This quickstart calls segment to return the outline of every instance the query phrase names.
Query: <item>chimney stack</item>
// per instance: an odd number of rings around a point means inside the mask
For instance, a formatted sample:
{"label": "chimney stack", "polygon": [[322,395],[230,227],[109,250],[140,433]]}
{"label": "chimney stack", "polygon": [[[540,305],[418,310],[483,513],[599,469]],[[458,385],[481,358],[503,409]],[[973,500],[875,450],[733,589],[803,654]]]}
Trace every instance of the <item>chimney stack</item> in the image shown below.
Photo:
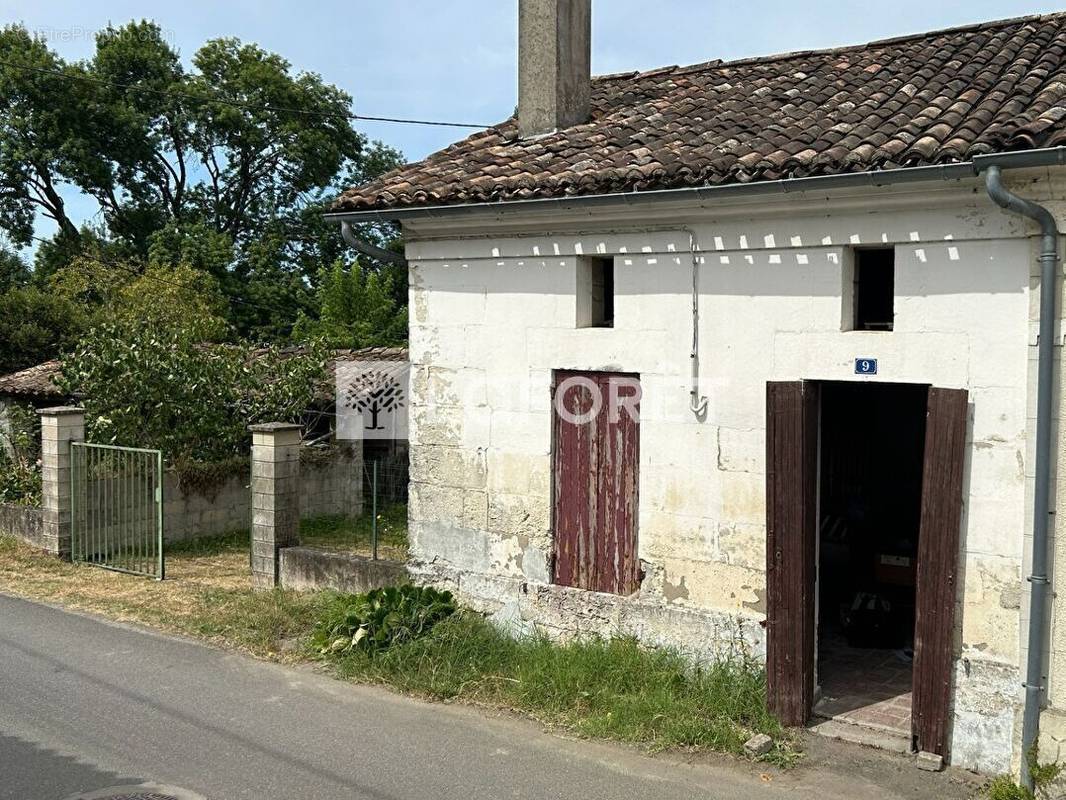
{"label": "chimney stack", "polygon": [[588,121],[590,113],[591,77],[591,0],[519,0],[519,18],[518,113],[519,135],[524,138],[543,134]]}

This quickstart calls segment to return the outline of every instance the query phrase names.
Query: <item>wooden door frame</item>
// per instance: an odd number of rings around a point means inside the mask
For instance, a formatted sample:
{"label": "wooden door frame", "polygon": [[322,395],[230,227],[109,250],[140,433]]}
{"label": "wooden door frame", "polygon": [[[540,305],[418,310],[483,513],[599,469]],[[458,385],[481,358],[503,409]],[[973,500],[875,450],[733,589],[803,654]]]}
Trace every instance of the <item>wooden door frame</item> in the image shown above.
{"label": "wooden door frame", "polygon": [[[813,712],[817,675],[818,549],[820,545],[819,501],[822,393],[824,383],[866,383],[858,381],[803,380],[783,382],[767,381],[767,454],[766,477],[767,507],[767,589],[766,636],[768,705],[785,725],[805,725]],[[917,560],[915,685],[912,713],[913,724],[912,745],[947,757],[953,660],[955,577],[958,571],[964,461],[967,418],[967,392],[911,383],[926,387],[927,429],[923,446],[922,517]],[[791,424],[802,428],[790,432],[800,452],[774,456],[781,446],[779,422],[771,416],[782,411],[774,392],[790,392],[788,413],[793,414]],[[784,587],[778,582],[787,558],[801,558],[804,563],[788,565],[800,587]],[[920,623],[939,632],[927,650],[917,635]],[[948,589],[922,591],[921,578],[925,574],[945,583]],[[920,600],[938,604],[935,622],[919,622],[932,616],[917,609]],[[803,609],[790,608],[782,601],[805,597]],[[808,505],[804,510],[784,508],[798,497]],[[945,471],[927,469],[930,463],[942,464],[946,457],[951,467]],[[938,414],[936,441],[931,441],[928,428]],[[796,475],[781,475],[783,470],[804,469],[797,485]],[[919,668],[925,670],[925,683],[935,685],[918,687]],[[933,535],[941,541],[942,547],[931,547]],[[948,560],[929,564],[930,557]],[[791,487],[791,497],[781,495]]]}

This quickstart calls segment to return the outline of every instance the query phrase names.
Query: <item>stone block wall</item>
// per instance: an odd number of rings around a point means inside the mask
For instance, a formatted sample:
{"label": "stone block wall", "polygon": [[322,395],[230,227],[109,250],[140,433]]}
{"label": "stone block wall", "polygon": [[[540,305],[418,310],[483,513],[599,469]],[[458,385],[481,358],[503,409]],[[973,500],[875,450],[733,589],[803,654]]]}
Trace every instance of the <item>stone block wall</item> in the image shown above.
{"label": "stone block wall", "polygon": [[[958,639],[952,747],[954,763],[994,773],[1010,767],[1012,728],[1018,710],[1023,551],[1029,524],[1033,325],[1032,244],[1026,223],[995,208],[979,189],[924,188],[922,196],[790,199],[788,208],[687,209],[656,226],[640,218],[555,221],[550,235],[533,231],[527,218],[511,233],[496,224],[490,237],[471,218],[463,231],[425,220],[407,230],[411,319],[411,568],[423,579],[456,589],[465,602],[567,635],[582,631],[635,633],[643,639],[709,655],[742,638],[756,654],[764,648],[760,626],[765,614],[765,382],[795,380],[899,382],[968,389],[970,407],[957,617]],[[635,596],[617,597],[553,586],[551,372],[560,369],[637,373],[642,383],[638,551],[646,577]],[[891,333],[843,330],[849,259],[856,245],[895,248],[895,328]],[[614,328],[578,328],[577,264],[588,255],[615,257]],[[675,226],[681,218],[696,233],[702,395],[708,397],[708,412],[699,419],[689,410],[692,266],[689,234]],[[852,368],[856,357],[880,359],[880,374],[859,379]]]}

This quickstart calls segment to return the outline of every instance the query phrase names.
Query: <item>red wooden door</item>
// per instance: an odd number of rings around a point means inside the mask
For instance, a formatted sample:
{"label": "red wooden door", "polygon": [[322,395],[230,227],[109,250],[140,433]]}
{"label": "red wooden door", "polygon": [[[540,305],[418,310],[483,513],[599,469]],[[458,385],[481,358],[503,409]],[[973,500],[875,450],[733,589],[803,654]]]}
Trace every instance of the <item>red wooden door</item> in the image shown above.
{"label": "red wooden door", "polygon": [[963,498],[962,494],[967,420],[967,391],[931,387],[928,392],[922,487],[921,516],[917,562],[916,617],[912,712],[912,733],[916,749],[946,756],[954,655],[954,625],[957,587],[956,583]]}
{"label": "red wooden door", "polygon": [[636,376],[615,373],[556,371],[553,389],[554,501],[555,566],[554,579],[556,584],[626,595],[639,589],[640,573],[637,545],[639,454],[639,381]]}
{"label": "red wooden door", "polygon": [[818,385],[810,382],[768,382],[766,399],[767,493],[767,687],[769,708],[786,725],[804,725],[812,712],[814,685],[817,506]]}

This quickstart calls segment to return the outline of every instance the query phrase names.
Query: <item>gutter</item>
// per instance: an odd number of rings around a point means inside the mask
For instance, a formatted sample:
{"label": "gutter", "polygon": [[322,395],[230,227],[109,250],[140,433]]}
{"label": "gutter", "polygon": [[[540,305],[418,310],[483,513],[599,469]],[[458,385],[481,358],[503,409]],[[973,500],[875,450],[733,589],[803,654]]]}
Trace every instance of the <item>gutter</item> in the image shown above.
{"label": "gutter", "polygon": [[[1054,372],[1054,330],[1056,315],[1059,231],[1053,215],[1041,205],[1013,194],[1002,184],[1001,167],[1012,166],[990,158],[985,173],[987,194],[998,205],[1008,211],[1035,220],[1041,227],[1040,276],[1037,406],[1032,568],[1028,580],[1030,587],[1030,610],[1027,645],[1027,659],[1021,745],[1021,777],[1023,785],[1031,791],[1034,785],[1029,758],[1038,739],[1045,678],[1043,667],[1049,591],[1048,562],[1048,544],[1050,521],[1054,511],[1051,507],[1052,396]],[[1019,166],[1030,166],[1023,162]]]}
{"label": "gutter", "polygon": [[994,162],[1005,168],[1034,167],[1066,164],[1066,146],[973,157],[972,161],[946,164],[754,182],[660,190],[623,192],[580,196],[433,206],[404,207],[381,210],[345,211],[328,213],[324,216],[331,221],[356,223],[404,221],[414,219],[444,219],[483,214],[526,214],[539,211],[637,207],[652,203],[677,200],[696,200],[706,202],[719,202],[741,197],[782,195],[838,189],[887,186],[919,182],[961,180],[977,176],[987,164]]}

